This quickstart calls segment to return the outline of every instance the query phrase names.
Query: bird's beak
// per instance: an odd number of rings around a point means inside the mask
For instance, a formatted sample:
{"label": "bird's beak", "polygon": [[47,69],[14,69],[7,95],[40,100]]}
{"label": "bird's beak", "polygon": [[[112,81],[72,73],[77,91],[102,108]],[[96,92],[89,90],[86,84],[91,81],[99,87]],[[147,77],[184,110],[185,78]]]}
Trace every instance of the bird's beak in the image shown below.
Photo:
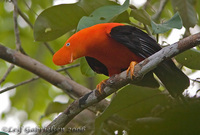
{"label": "bird's beak", "polygon": [[70,52],[70,51],[63,47],[64,48],[62,48],[53,55],[53,61],[55,65],[60,65],[58,66],[69,64],[73,62],[73,53]]}

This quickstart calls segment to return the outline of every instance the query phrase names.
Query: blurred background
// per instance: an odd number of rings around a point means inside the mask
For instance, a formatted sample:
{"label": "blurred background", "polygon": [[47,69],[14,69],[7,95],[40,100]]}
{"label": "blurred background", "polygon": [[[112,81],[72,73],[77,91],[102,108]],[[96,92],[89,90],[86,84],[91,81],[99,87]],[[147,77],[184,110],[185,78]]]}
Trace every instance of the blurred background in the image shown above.
{"label": "blurred background", "polygon": [[[74,100],[51,84],[41,79],[31,80],[37,76],[23,69],[16,66],[12,66],[11,64],[0,59],[0,80],[4,76],[8,69],[12,67],[12,70],[6,78],[0,85],[0,90],[10,89],[6,92],[0,93],[0,131],[5,130],[11,130],[18,129],[21,127],[45,127],[63,110]],[[17,20],[19,28],[21,44],[26,53],[31,57],[37,60],[47,66],[55,70],[61,68],[54,65],[52,61],[52,51],[48,49],[44,42],[35,41],[33,34],[33,26],[38,16],[42,12],[46,9],[56,5],[63,4],[76,3],[76,0],[50,0],[46,1],[36,0],[33,1],[29,0],[18,0],[18,7],[24,16],[23,18],[21,14],[17,16]],[[163,46],[175,43],[182,38],[199,32],[200,30],[199,12],[200,4],[198,0],[183,0],[184,2],[188,2],[189,11],[185,11],[186,16],[191,9],[197,15],[195,22],[189,26],[185,26],[180,29],[172,29],[164,33],[158,35],[158,42]],[[12,1],[6,0],[0,0],[0,43],[12,49],[16,49],[15,40],[13,14],[14,6]],[[134,5],[137,9],[144,9],[151,16],[162,10],[161,14],[156,22],[161,23],[170,19],[174,14],[173,0],[163,0],[159,1],[155,0],[131,0],[130,4]],[[93,90],[99,82],[107,77],[103,75],[94,75],[89,77],[82,74],[79,65],[80,61],[76,60],[73,64],[66,66],[77,65],[76,67],[67,70],[73,80],[80,84]],[[191,67],[187,62],[185,66],[180,60],[178,64],[189,77],[191,80],[191,86],[183,93],[188,97],[198,99],[199,95],[198,92],[200,88],[199,81],[200,74],[198,65],[192,64],[195,66]],[[48,42],[48,45],[54,52],[58,50],[70,36],[74,33],[74,29],[73,29],[56,39]],[[189,53],[192,56],[191,59],[195,59],[200,56],[199,47],[196,47],[195,54]],[[132,18],[131,22],[141,26],[144,24]],[[86,126],[80,122],[79,125],[77,123],[71,127],[81,127]],[[117,0],[115,3],[123,4],[125,0]],[[114,129],[114,134],[119,134],[118,130]],[[165,2],[166,2],[163,9],[160,4]],[[120,130],[125,134],[127,134],[126,130]],[[18,133],[10,131],[10,135]],[[94,117],[94,115],[90,115],[87,113],[90,118]],[[90,0],[85,0],[86,4],[90,2]],[[110,101],[112,96],[106,98]],[[185,55],[185,61],[189,55]],[[29,82],[25,84],[21,83],[25,81]],[[65,75],[65,71],[60,73]],[[129,23],[122,20],[121,22]],[[92,128],[94,126],[87,126]],[[14,88],[10,88],[12,85]],[[20,134],[26,134],[25,132]],[[32,131],[30,134],[34,134]],[[19,86],[15,85],[19,84]]]}

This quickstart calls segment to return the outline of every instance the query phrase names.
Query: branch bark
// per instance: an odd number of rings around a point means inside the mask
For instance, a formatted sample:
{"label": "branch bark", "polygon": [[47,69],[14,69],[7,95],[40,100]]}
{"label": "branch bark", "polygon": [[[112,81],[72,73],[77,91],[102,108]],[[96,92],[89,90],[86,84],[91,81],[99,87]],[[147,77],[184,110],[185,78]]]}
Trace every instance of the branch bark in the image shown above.
{"label": "branch bark", "polygon": [[[52,132],[41,132],[37,134],[40,135],[38,134],[46,135],[51,135],[55,134],[58,130],[66,125],[79,113],[86,108],[94,104],[99,102],[103,99],[127,84],[131,81],[131,79],[130,75],[126,76],[126,71],[123,72],[115,75],[109,78],[106,82],[102,89],[102,93],[100,94],[98,90],[94,90],[80,98],[76,100],[61,114],[47,126],[47,129],[51,129]],[[132,81],[138,81],[138,79],[140,79],[147,73],[153,69],[160,63],[167,59],[171,58],[176,55],[182,52],[195,46],[200,44],[200,33],[193,35],[181,40],[180,41],[162,49],[158,52],[136,65],[135,68],[134,73],[135,77]]]}
{"label": "branch bark", "polygon": [[[11,90],[20,86],[34,81],[40,79],[40,78],[41,77],[38,76],[34,77],[30,79],[26,80],[15,85],[10,86],[5,88],[1,90],[0,89],[0,94],[5,92],[9,90]],[[13,69],[14,67],[14,66],[12,63],[8,70],[0,81],[0,85],[2,83],[10,72],[12,67]],[[66,67],[56,70],[57,72],[66,71],[68,69],[79,66],[81,64],[76,64],[68,67]]]}
{"label": "branch bark", "polygon": [[9,62],[19,66],[37,75],[51,83],[56,86],[60,88],[66,93],[74,97],[75,96],[76,98],[81,96],[89,92],[90,90],[78,84],[66,77],[65,77],[62,75],[47,67],[41,63],[29,57],[24,55],[21,53],[0,45],[0,58],[1,58]]}
{"label": "branch bark", "polygon": [[[28,56],[16,51],[6,47],[0,44],[0,58],[13,64],[23,68],[31,72],[45,80],[59,88],[65,93],[66,93],[73,98],[76,99],[86,94],[91,91],[87,88],[75,82],[69,78],[60,74],[52,69],[49,68],[36,60],[31,58]],[[100,111],[108,105],[108,101],[104,100],[93,109],[95,109]]]}

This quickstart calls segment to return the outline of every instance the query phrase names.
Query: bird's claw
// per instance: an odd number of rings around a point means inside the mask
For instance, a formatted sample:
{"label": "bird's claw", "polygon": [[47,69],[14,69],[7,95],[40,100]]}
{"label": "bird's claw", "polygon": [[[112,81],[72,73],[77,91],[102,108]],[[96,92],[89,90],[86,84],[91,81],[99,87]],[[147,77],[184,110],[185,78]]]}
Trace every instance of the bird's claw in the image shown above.
{"label": "bird's claw", "polygon": [[131,78],[132,80],[134,75],[134,71],[135,65],[138,63],[134,61],[133,60],[130,64],[130,65],[127,70],[127,77],[130,71]]}
{"label": "bird's claw", "polygon": [[97,85],[96,88],[98,90],[101,95],[102,93],[102,85],[105,85],[107,80],[108,79],[104,80]]}

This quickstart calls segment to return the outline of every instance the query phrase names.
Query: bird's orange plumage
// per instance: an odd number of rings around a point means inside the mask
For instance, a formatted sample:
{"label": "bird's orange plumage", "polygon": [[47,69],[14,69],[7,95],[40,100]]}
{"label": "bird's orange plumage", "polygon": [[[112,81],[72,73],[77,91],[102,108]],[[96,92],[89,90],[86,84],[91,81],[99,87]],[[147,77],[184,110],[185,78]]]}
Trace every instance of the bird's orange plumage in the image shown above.
{"label": "bird's orange plumage", "polygon": [[[140,62],[143,58],[137,56],[126,47],[118,42],[111,38],[109,34],[112,28],[118,26],[122,25],[124,24],[116,23],[106,23],[104,24],[100,24],[92,26],[93,27],[86,28],[76,33],[66,41],[65,45],[57,52],[55,54],[53,58],[53,62],[57,65],[63,65],[71,63],[74,59],[76,59],[80,57],[87,56],[95,58],[106,66],[108,70],[109,76],[120,73],[122,70],[120,69],[127,69],[132,61],[135,61]],[[70,43],[70,45],[66,46],[67,43]]]}
{"label": "bird's orange plumage", "polygon": [[[53,58],[53,62],[57,65],[63,65],[71,63],[74,60],[80,57],[86,56],[86,59],[91,68],[96,72],[111,76],[119,73],[127,69],[127,73],[129,70],[132,76],[135,64],[152,55],[161,49],[158,43],[147,34],[144,32],[136,28],[131,26],[118,23],[105,23],[103,24],[98,24],[91,27],[86,28],[76,33],[69,38],[61,49],[54,54]],[[181,94],[189,85],[189,78],[179,69],[175,65],[172,60],[167,60],[160,64],[151,72],[145,75],[142,81],[136,84],[139,85],[151,87],[159,87],[158,83],[153,76],[153,71],[161,81],[172,96],[176,96]],[[97,87],[101,93],[101,83]]]}

